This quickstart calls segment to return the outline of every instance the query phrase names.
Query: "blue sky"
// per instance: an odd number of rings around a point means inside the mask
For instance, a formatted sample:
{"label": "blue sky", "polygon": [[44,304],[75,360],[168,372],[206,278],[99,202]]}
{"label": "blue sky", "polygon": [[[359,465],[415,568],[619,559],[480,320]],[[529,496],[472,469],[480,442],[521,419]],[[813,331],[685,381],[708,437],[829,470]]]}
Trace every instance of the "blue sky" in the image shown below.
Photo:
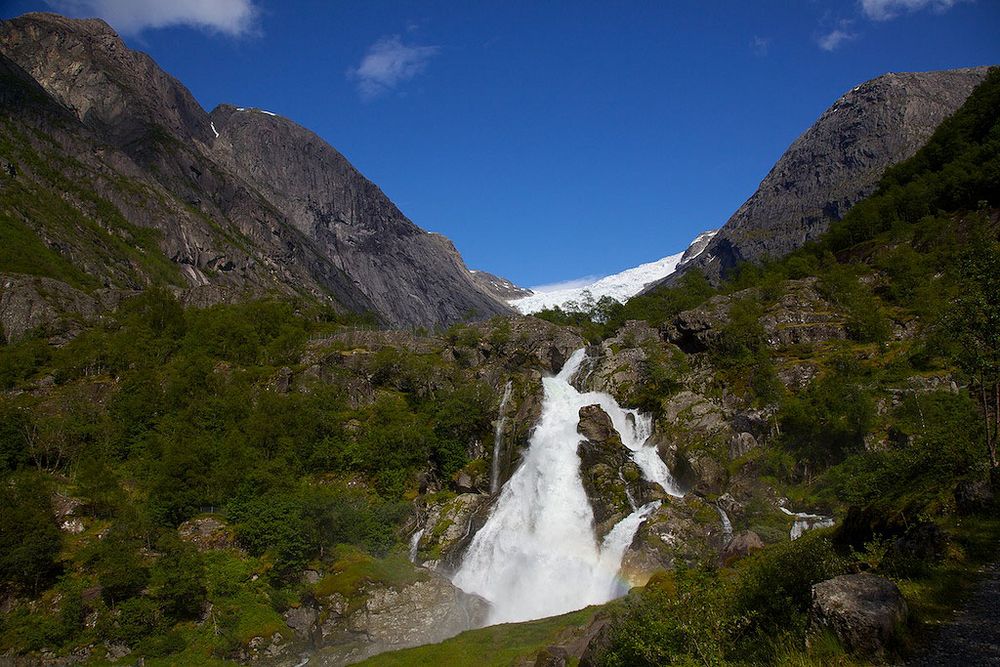
{"label": "blue sky", "polygon": [[754,189],[786,147],[838,97],[858,83],[888,71],[926,70],[1000,63],[1000,3],[993,0],[847,0],[596,2],[337,0],[0,0],[3,18],[38,9],[106,18],[133,47],[147,52],[188,87],[207,110],[222,102],[273,110],[319,133],[379,185],[416,224],[451,237],[471,267],[495,272],[526,286],[590,275],[604,275],[679,251],[701,230],[720,226]]}

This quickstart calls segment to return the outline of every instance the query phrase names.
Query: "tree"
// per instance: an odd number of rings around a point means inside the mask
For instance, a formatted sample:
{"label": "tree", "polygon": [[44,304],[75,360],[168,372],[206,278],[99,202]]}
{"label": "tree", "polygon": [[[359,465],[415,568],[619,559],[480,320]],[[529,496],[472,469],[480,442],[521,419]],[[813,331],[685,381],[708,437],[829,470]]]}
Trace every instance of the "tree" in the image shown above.
{"label": "tree", "polygon": [[56,559],[61,545],[60,532],[51,508],[49,491],[43,480],[35,474],[25,473],[14,478],[8,483],[0,484],[0,575],[0,582],[12,584],[16,587],[37,594],[58,570]]}
{"label": "tree", "polygon": [[157,549],[161,554],[152,570],[151,577],[154,592],[166,616],[174,620],[185,620],[195,618],[200,614],[206,597],[205,570],[204,559],[195,547],[180,540],[172,530],[164,534],[157,542]]}
{"label": "tree", "polygon": [[961,257],[958,269],[960,283],[958,293],[947,321],[958,345],[956,362],[967,376],[979,399],[983,412],[986,445],[993,474],[997,476],[999,468],[997,449],[1000,432],[1000,245],[994,235],[986,230],[985,221],[981,220],[966,251]]}

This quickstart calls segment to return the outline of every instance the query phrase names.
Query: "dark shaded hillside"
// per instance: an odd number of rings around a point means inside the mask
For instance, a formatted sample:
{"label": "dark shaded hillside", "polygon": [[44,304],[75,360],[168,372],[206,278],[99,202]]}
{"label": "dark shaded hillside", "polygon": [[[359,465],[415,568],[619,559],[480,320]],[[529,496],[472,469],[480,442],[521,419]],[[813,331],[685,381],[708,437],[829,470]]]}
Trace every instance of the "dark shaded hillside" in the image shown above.
{"label": "dark shaded hillside", "polygon": [[[20,76],[17,86],[28,85],[34,93],[13,95],[4,107],[5,159],[17,169],[6,192],[9,224],[37,255],[39,244],[89,278],[88,285],[134,289],[150,285],[215,286],[236,298],[273,293],[306,296],[352,312],[372,311],[389,324],[431,326],[507,312],[506,307],[474,286],[452,244],[411,224],[382,193],[321,139],[288,121],[259,113],[240,113],[242,131],[224,115],[213,121],[180,83],[160,69],[147,55],[130,50],[101,20],[70,20],[47,14],[32,14],[0,24],[0,54],[32,77],[47,94]],[[281,161],[275,160],[274,132],[284,132]],[[60,279],[60,275],[46,273],[47,262],[26,272]],[[26,262],[0,266],[4,272],[25,271]],[[17,197],[29,191],[39,206],[30,206]],[[101,230],[119,238],[115,242],[95,237]],[[281,165],[283,174],[260,172]],[[217,136],[228,127],[232,131],[221,141]]]}

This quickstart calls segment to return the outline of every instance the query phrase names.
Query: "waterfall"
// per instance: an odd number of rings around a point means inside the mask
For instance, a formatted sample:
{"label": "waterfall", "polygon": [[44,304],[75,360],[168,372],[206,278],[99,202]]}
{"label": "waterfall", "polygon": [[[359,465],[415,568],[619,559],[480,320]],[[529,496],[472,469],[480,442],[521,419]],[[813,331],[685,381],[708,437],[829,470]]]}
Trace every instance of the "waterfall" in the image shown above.
{"label": "waterfall", "polygon": [[728,542],[733,536],[733,527],[727,513],[725,511],[720,505],[716,505],[716,508],[720,516],[724,539]]}
{"label": "waterfall", "polygon": [[504,392],[499,407],[499,411],[495,429],[494,447],[493,451],[491,475],[491,484],[490,488],[491,494],[495,494],[499,488],[500,480],[500,458],[502,451],[502,439],[506,418],[505,410],[511,395],[512,385],[512,381],[508,380],[505,386]]}
{"label": "waterfall", "polygon": [[424,533],[424,529],[422,527],[411,536],[409,547],[409,559],[411,563],[416,563],[418,552],[420,539]]}
{"label": "waterfall", "polygon": [[790,531],[790,539],[794,540],[800,537],[805,531],[813,529],[830,527],[835,524],[835,520],[831,517],[826,517],[820,515],[790,511],[784,507],[778,507],[786,515],[796,518]]}
{"label": "waterfall", "polygon": [[485,525],[476,533],[453,582],[463,590],[483,596],[492,603],[491,623],[527,620],[555,615],[612,599],[623,592],[618,576],[621,560],[643,520],[658,507],[658,502],[644,505],[617,524],[598,546],[593,526],[593,513],[581,481],[578,446],[582,439],[577,430],[580,407],[598,403],[606,412],[646,478],[661,484],[668,493],[679,494],[667,468],[656,455],[655,447],[644,446],[652,423],[634,411],[623,410],[611,396],[596,392],[579,393],[570,383],[584,358],[584,350],[576,351],[557,376],[543,379],[544,398],[541,415],[522,463],[502,489]]}

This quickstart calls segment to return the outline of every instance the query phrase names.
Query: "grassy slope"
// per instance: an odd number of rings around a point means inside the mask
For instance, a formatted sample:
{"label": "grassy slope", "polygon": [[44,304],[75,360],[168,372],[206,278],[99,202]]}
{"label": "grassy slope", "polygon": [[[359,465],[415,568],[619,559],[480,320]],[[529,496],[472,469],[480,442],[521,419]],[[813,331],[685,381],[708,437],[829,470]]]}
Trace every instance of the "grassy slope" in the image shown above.
{"label": "grassy slope", "polygon": [[592,620],[600,607],[589,607],[582,610],[550,618],[530,622],[502,624],[465,632],[445,642],[387,653],[369,659],[359,664],[371,667],[417,667],[421,666],[436,667],[443,665],[454,667],[500,667],[510,665],[518,658],[529,656],[557,641],[568,632],[584,627]]}

